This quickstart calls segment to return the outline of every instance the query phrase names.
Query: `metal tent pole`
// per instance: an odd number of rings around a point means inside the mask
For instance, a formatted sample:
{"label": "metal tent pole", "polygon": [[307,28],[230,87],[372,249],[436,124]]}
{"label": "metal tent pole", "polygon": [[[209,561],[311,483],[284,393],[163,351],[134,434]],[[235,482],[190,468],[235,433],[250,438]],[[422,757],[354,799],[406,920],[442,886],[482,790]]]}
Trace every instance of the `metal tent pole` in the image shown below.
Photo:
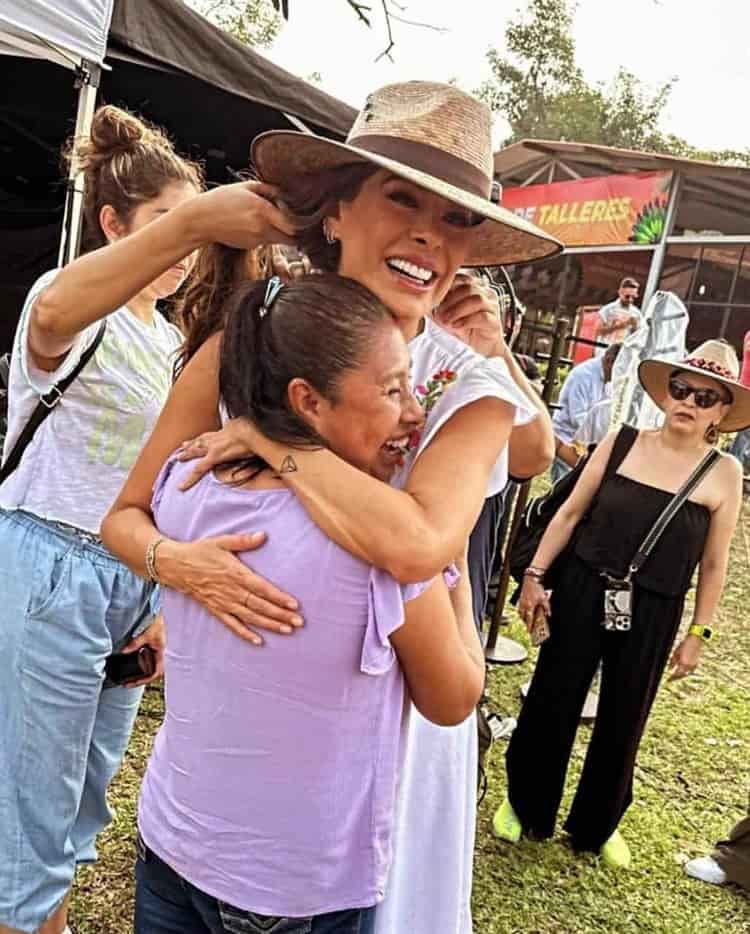
{"label": "metal tent pole", "polygon": [[651,298],[657,289],[661,275],[668,246],[668,238],[671,237],[675,222],[678,204],[681,196],[683,178],[681,172],[675,172],[672,180],[662,235],[659,242],[654,249],[648,275],[647,281],[643,291],[641,307],[645,311]]}
{"label": "metal tent pole", "polygon": [[[71,163],[67,184],[67,189],[58,260],[58,265],[62,266],[73,260],[79,254],[83,217],[83,207],[84,187],[83,176],[75,171],[75,166]],[[74,134],[76,138],[88,135],[90,131],[101,74],[101,67],[87,60],[83,60],[76,70],[75,87],[79,92]]]}
{"label": "metal tent pole", "polygon": [[[531,487],[531,480],[527,480],[518,490],[510,531],[505,546],[503,563],[498,587],[498,591],[485,651],[486,660],[491,663],[513,663],[525,660],[528,654],[523,646],[507,638],[499,636],[499,629],[501,625],[510,582],[510,555],[521,521]],[[543,401],[549,406],[557,378],[557,371],[563,355],[564,344],[568,338],[568,322],[561,317],[556,323],[542,395]]]}

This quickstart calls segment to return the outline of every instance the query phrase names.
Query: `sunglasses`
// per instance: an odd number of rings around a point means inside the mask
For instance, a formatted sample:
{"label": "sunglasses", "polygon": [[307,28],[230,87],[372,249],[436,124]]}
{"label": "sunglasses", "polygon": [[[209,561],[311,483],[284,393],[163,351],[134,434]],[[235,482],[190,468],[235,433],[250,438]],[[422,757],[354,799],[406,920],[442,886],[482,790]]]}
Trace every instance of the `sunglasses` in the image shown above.
{"label": "sunglasses", "polygon": [[694,387],[676,376],[669,379],[668,388],[669,394],[675,401],[684,401],[693,393],[697,408],[710,409],[719,402],[727,404],[732,402],[731,396],[728,400],[727,394],[715,389]]}

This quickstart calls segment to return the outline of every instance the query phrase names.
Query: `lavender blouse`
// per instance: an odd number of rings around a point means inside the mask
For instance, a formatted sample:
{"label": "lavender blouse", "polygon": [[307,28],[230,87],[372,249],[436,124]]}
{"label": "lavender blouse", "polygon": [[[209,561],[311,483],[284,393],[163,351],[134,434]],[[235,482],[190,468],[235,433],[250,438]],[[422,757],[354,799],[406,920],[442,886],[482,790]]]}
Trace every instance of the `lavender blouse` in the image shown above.
{"label": "lavender blouse", "polygon": [[266,645],[259,649],[245,644],[192,599],[164,588],[161,599],[168,633],[166,660],[166,713],[144,779],[139,808],[139,827],[147,846],[196,887],[222,901],[260,914],[300,917],[374,904],[382,898],[391,855],[391,832],[405,694],[404,681],[388,636],[404,622],[403,603],[424,591],[429,584],[400,586],[391,576],[351,556],[324,535],[288,490],[250,491],[223,484],[210,474],[185,494],[177,488],[191,466],[171,460],[154,486],[153,508],[158,528],[177,541],[263,529],[269,534],[263,548],[238,556],[259,574],[299,599],[306,626],[291,637],[265,634]]}

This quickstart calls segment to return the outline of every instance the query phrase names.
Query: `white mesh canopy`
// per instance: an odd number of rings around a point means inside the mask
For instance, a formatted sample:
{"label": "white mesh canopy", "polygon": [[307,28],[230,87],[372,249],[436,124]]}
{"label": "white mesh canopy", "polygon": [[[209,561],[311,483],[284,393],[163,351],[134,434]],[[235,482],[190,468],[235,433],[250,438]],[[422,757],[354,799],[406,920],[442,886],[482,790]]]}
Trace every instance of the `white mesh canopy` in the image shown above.
{"label": "white mesh canopy", "polygon": [[75,67],[83,58],[101,65],[105,54],[114,0],[14,0],[3,0],[0,4],[0,54],[11,54],[46,59],[68,67]]}

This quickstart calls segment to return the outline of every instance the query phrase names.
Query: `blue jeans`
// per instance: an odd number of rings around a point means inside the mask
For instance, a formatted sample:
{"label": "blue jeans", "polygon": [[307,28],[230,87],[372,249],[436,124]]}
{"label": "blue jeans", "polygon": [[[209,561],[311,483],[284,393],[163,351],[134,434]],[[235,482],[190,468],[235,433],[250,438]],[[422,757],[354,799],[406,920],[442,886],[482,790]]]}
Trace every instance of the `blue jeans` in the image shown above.
{"label": "blue jeans", "polygon": [[104,667],[107,656],[125,642],[130,633],[151,623],[151,586],[140,580],[93,538],[20,511],[0,511],[0,925],[32,933],[57,909],[73,882],[76,865],[96,860],[96,836],[111,820],[105,792],[123,759],[143,688],[104,687]]}
{"label": "blue jeans", "polygon": [[[199,890],[173,870],[146,846],[139,835],[136,869],[136,896],[134,934],[373,934],[375,907],[345,910],[305,918],[271,917],[233,907]],[[295,881],[290,878],[290,887]]]}

